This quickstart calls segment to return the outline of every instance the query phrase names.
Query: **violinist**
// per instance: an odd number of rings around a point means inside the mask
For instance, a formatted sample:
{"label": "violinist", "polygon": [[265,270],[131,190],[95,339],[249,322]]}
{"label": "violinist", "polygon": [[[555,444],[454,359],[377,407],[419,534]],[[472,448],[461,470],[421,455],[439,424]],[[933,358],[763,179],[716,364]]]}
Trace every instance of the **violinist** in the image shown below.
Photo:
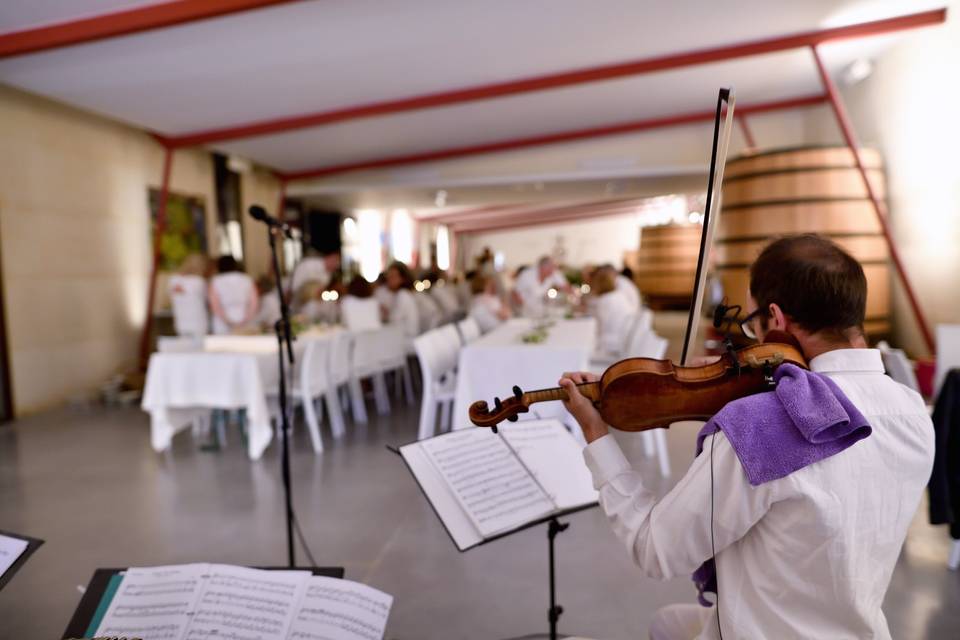
{"label": "violinist", "polygon": [[[560,381],[570,399],[564,403],[578,421],[588,443],[583,453],[613,531],[645,574],[660,580],[692,574],[701,593],[701,604],[675,604],[658,610],[648,631],[653,640],[736,638],[891,638],[881,606],[909,526],[931,472],[934,450],[932,425],[921,396],[885,376],[879,350],[867,349],[863,329],[867,282],[860,264],[832,242],[813,234],[779,239],[768,246],[750,268],[750,305],[743,332],[760,340],[773,329],[791,334],[800,345],[811,371],[791,365],[777,368],[777,389],[729,402],[704,428],[698,439],[701,450],[682,479],[659,501],[627,460],[592,402],[580,393],[575,384],[597,379],[589,373],[567,373]],[[715,604],[709,605],[702,592],[716,591]]]}

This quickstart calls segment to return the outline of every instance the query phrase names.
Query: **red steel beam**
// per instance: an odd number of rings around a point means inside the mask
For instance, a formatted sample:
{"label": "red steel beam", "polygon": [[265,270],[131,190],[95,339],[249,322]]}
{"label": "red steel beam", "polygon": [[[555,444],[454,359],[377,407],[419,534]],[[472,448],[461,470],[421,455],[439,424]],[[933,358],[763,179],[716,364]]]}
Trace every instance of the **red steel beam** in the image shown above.
{"label": "red steel beam", "polygon": [[826,42],[876,35],[943,23],[946,19],[946,8],[941,8],[887,19],[685,52],[520,79],[347,107],[333,110],[254,122],[223,128],[193,132],[169,138],[169,144],[179,147],[246,138],[369,117],[471,102],[608,80],[810,46]]}
{"label": "red steel beam", "polygon": [[894,264],[923,337],[931,355],[935,355],[935,341],[927,324],[926,319],[895,244],[884,207],[872,185],[859,151],[859,145],[853,128],[838,90],[822,61],[816,46],[810,48],[831,107],[845,142],[852,152],[856,166],[864,183],[868,197],[871,201]]}
{"label": "red steel beam", "polygon": [[[714,120],[715,110],[660,117],[611,125],[473,145],[374,159],[285,173],[284,177],[289,180],[296,180],[321,177],[355,170],[380,168],[439,160],[574,141],[695,123]],[[822,94],[772,102],[738,107],[738,113],[757,113],[810,106],[823,103],[826,99]]]}
{"label": "red steel beam", "polygon": [[157,276],[159,268],[162,236],[166,227],[166,214],[174,150],[165,146],[161,188],[158,201],[157,217],[153,240],[153,258],[150,278],[145,320],[141,335],[139,359],[141,370],[146,370],[148,360],[150,352],[150,337],[153,325],[153,316]]}
{"label": "red steel beam", "polygon": [[748,124],[746,116],[738,113],[737,121],[738,121],[746,142],[748,149],[756,149],[757,147],[751,128]]}
{"label": "red steel beam", "polygon": [[502,206],[499,211],[481,212],[465,212],[461,214],[453,213],[435,217],[430,220],[443,224],[463,226],[473,222],[492,222],[505,219],[516,219],[520,217],[534,216],[549,212],[556,212],[570,210],[582,210],[586,207],[598,207],[635,206],[639,205],[639,199],[634,197],[586,202],[581,202],[568,205],[558,206],[554,203],[544,202],[536,204],[524,203]]}
{"label": "red steel beam", "polygon": [[0,34],[0,58],[27,54],[173,26],[289,2],[295,0],[176,0],[157,4],[34,28]]}
{"label": "red steel beam", "polygon": [[498,224],[461,226],[454,225],[450,228],[455,229],[457,233],[463,234],[509,230],[567,222],[574,222],[596,218],[622,215],[636,208],[630,207],[606,208],[593,209],[588,207],[580,211],[574,211],[554,216],[540,216],[503,222]]}

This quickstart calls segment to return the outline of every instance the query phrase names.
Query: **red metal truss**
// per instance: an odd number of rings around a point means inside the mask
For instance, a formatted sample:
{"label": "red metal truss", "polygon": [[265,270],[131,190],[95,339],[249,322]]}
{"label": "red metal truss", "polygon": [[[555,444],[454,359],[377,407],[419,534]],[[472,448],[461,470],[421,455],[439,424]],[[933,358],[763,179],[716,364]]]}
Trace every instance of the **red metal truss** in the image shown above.
{"label": "red metal truss", "polygon": [[557,207],[553,210],[546,209],[528,214],[521,214],[508,218],[486,222],[475,222],[463,224],[455,223],[449,225],[452,231],[460,234],[469,233],[497,231],[565,222],[576,222],[599,217],[621,215],[637,211],[641,201],[637,199],[617,205],[589,204],[583,204],[567,207]]}
{"label": "red metal truss", "polygon": [[205,144],[252,137],[370,117],[483,100],[620,78],[805,47],[828,42],[870,36],[943,23],[946,18],[946,8],[941,8],[887,19],[685,52],[507,81],[342,108],[333,110],[266,120],[222,128],[195,132],[167,138],[167,144],[178,147]]}
{"label": "red metal truss", "polygon": [[519,216],[533,216],[569,210],[581,211],[586,207],[614,207],[630,205],[637,206],[639,200],[635,197],[593,201],[583,201],[565,205],[548,202],[531,202],[502,205],[495,211],[485,212],[479,209],[474,211],[460,213],[454,212],[438,216],[433,216],[425,220],[432,223],[449,225],[466,226],[476,222],[489,223],[495,223],[505,220],[515,220]]}
{"label": "red metal truss", "polygon": [[[493,142],[389,157],[321,167],[282,174],[286,180],[295,180],[320,177],[357,170],[380,168],[525,148],[630,133],[714,120],[715,110],[683,114],[678,114],[610,125]],[[773,102],[738,107],[738,113],[753,114],[817,105],[827,101],[824,95],[815,95]]]}
{"label": "red metal truss", "polygon": [[816,46],[811,46],[810,49],[820,77],[839,128],[846,144],[852,153],[856,167],[864,183],[867,194],[873,206],[890,254],[891,259],[899,276],[916,321],[931,355],[935,354],[935,342],[905,268],[895,244],[883,204],[872,185],[867,171],[860,155],[858,142],[841,97],[820,56]]}
{"label": "red metal truss", "polygon": [[24,30],[0,34],[0,58],[15,56],[163,28],[293,1],[289,0],[176,0],[167,2]]}

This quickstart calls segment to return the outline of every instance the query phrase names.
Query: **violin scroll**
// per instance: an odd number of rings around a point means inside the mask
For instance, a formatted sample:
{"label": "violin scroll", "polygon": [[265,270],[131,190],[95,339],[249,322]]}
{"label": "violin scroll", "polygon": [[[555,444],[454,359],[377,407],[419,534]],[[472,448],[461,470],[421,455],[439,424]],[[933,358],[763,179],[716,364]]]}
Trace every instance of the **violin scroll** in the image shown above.
{"label": "violin scroll", "polygon": [[469,419],[477,426],[492,428],[495,434],[497,430],[497,425],[504,420],[517,422],[519,414],[529,412],[529,406],[525,401],[523,391],[517,386],[513,386],[514,397],[502,401],[498,398],[494,398],[494,410],[490,411],[487,401],[476,401],[469,407]]}

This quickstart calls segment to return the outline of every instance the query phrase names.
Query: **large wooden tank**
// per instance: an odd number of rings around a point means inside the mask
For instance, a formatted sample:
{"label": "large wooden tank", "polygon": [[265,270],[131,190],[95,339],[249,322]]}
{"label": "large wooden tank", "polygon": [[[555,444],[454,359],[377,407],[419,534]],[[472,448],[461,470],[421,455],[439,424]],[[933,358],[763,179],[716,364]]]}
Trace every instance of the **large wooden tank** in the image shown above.
{"label": "large wooden tank", "polygon": [[[764,152],[736,157],[727,162],[723,188],[722,210],[717,228],[714,264],[726,294],[734,304],[745,305],[749,280],[749,265],[769,241],[782,235],[813,232],[829,237],[843,247],[862,263],[868,283],[868,294],[865,328],[872,338],[889,333],[890,299],[890,271],[888,250],[872,205],[851,153],[846,147],[805,147]],[[876,195],[884,198],[885,188],[881,159],[875,150],[863,150],[862,154]]]}
{"label": "large wooden tank", "polygon": [[644,227],[641,232],[639,250],[625,257],[625,263],[634,271],[635,281],[646,303],[656,309],[689,307],[695,276],[702,226],[698,224],[682,225],[672,225]]}

